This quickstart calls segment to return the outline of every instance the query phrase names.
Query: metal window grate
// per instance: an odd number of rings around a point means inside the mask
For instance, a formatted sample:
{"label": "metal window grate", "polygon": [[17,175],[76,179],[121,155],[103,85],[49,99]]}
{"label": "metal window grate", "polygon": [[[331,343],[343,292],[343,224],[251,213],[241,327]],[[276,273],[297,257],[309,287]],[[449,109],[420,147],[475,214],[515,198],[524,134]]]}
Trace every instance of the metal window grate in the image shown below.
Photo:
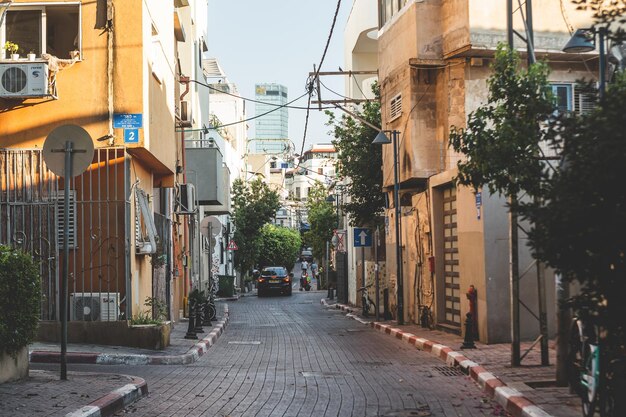
{"label": "metal window grate", "polygon": [[593,110],[597,103],[595,91],[593,90],[590,91],[588,90],[578,88],[574,88],[574,111],[580,114],[584,114],[588,113]]}

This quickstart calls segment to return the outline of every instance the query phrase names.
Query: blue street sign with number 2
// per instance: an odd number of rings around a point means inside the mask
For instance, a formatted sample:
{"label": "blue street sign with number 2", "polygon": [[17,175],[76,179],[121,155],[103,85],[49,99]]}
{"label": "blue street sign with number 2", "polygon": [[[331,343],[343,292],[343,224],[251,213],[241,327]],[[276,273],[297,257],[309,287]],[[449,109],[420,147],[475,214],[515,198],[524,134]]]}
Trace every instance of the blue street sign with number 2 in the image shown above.
{"label": "blue street sign with number 2", "polygon": [[364,228],[354,228],[354,247],[372,247],[372,234],[370,229]]}
{"label": "blue street sign with number 2", "polygon": [[125,129],[124,132],[124,143],[138,143],[139,141],[139,130],[137,129]]}

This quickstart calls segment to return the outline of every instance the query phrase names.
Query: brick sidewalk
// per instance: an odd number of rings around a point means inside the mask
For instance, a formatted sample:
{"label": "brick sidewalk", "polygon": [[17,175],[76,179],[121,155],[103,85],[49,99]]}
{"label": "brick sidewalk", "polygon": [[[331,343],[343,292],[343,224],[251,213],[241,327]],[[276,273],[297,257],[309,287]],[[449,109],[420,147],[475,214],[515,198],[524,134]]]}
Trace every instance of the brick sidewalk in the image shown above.
{"label": "brick sidewalk", "polygon": [[31,370],[26,380],[0,384],[0,416],[5,417],[60,416],[85,417],[93,415],[108,416],[121,409],[128,404],[147,394],[148,390],[146,382],[141,378],[124,375],[68,372],[68,379],[64,381],[59,381],[59,372],[36,370]]}
{"label": "brick sidewalk", "polygon": [[[550,366],[541,366],[540,353],[538,345],[525,357],[520,367],[510,367],[510,344],[496,344],[486,345],[476,341],[476,349],[460,350],[463,340],[460,336],[436,330],[430,330],[411,324],[399,326],[394,322],[380,322],[381,326],[376,326],[371,322],[358,316],[358,309],[340,305],[335,305],[340,309],[352,312],[351,316],[360,321],[387,333],[391,333],[400,339],[407,333],[434,343],[427,344],[429,350],[435,345],[439,344],[458,352],[471,361],[479,365],[502,381],[508,387],[517,391],[548,414],[555,417],[571,417],[581,415],[580,399],[575,395],[569,393],[569,388],[554,386],[556,353],[552,345],[549,350],[550,360]],[[522,352],[529,348],[532,343],[522,343]],[[408,342],[408,336],[403,339]],[[399,330],[393,332],[391,328]],[[443,349],[438,347],[437,352]]]}

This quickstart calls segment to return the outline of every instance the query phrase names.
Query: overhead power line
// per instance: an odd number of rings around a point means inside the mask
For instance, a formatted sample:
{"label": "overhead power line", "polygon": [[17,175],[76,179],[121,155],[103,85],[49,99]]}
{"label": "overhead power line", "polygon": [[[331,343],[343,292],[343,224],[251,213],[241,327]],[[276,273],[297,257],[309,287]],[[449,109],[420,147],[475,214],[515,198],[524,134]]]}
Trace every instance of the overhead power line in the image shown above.
{"label": "overhead power line", "polygon": [[332,23],[323,53],[313,78],[309,77],[306,87],[307,93],[309,95],[308,100],[305,122],[302,144],[301,150],[300,154],[303,154],[305,145],[308,126],[308,122],[310,113],[310,108],[312,95],[314,90],[314,81],[319,76],[319,72],[322,66],[330,44],[334,30],[341,4],[341,0],[338,0]]}

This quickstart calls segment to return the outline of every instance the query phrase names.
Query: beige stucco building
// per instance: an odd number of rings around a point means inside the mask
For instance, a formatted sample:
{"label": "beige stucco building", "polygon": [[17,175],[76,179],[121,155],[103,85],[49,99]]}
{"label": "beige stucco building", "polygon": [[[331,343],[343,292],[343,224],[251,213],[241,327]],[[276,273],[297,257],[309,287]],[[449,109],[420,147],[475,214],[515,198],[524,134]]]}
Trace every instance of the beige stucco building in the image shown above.
{"label": "beige stucco building", "polygon": [[[0,77],[4,80],[0,93],[0,210],[1,214],[0,243],[18,243],[43,260],[44,296],[42,319],[58,320],[58,291],[62,224],[59,213],[63,205],[63,181],[50,172],[41,151],[46,138],[52,130],[66,124],[79,125],[87,131],[95,148],[93,162],[84,173],[73,178],[70,220],[70,318],[75,319],[71,303],[85,293],[113,295],[119,308],[107,308],[107,316],[95,320],[114,320],[131,317],[148,309],[143,305],[148,297],[157,297],[169,306],[169,317],[177,320],[189,282],[188,216],[181,204],[184,158],[181,134],[176,131],[181,124],[181,74],[202,70],[199,60],[194,61],[204,40],[196,38],[185,22],[207,16],[206,3],[181,0],[166,2],[151,0],[44,1],[32,2],[17,0],[10,5],[0,32],[0,43],[11,41],[20,44],[21,57],[17,60],[7,56],[0,61]],[[36,59],[30,62],[24,55],[31,50]]]}
{"label": "beige stucco building", "polygon": [[[463,127],[468,115],[486,100],[490,65],[498,42],[506,42],[507,20],[506,2],[495,0],[380,0],[378,10],[379,28],[377,32],[378,74],[381,91],[383,130],[398,132],[401,208],[401,224],[405,321],[419,323],[424,308],[430,308],[436,324],[441,328],[460,333],[469,306],[466,294],[472,284],[477,289],[478,326],[481,341],[490,343],[510,341],[510,302],[508,217],[504,198],[489,194],[485,188],[478,197],[471,189],[455,186],[456,164],[462,158],[447,145],[451,126]],[[566,1],[562,11],[558,1],[534,0],[534,38],[537,58],[548,61],[551,68],[550,81],[563,95],[558,105],[572,111],[580,110],[582,98],[575,86],[575,80],[597,74],[597,60],[587,58],[588,71],[584,66],[582,57],[568,55],[561,52],[571,29],[589,26],[591,20]],[[387,287],[392,289],[392,310],[395,314],[396,301],[395,240],[393,193],[393,148],[388,144],[383,151],[384,188],[389,194],[390,207],[386,211]],[[537,314],[537,283],[535,267],[520,233],[521,300]],[[539,332],[538,322],[522,306],[521,319],[522,338],[535,338]],[[548,320],[550,331],[554,330],[554,284],[552,274],[547,272]],[[524,33],[524,25],[517,13],[512,24],[519,33]],[[525,57],[526,45],[517,40],[516,46]]]}

